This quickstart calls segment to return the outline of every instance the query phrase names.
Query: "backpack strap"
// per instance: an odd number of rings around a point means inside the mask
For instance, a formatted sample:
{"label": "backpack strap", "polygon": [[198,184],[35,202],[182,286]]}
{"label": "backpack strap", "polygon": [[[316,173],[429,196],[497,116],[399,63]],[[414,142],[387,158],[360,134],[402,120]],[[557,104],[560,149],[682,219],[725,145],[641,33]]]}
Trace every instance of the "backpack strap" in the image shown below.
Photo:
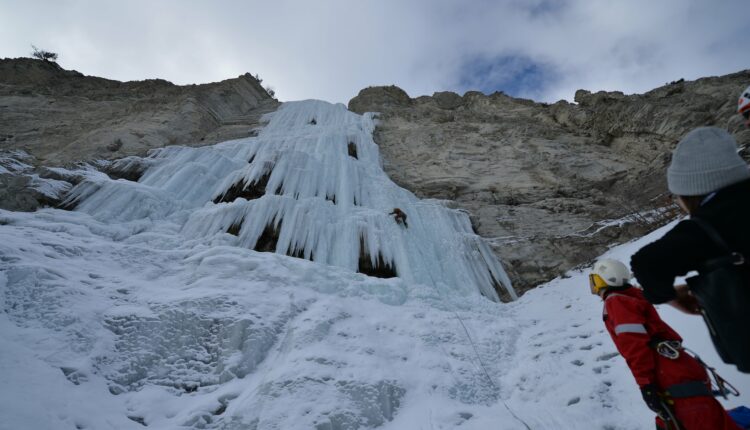
{"label": "backpack strap", "polygon": [[733,252],[727,243],[722,238],[716,229],[704,220],[696,217],[691,217],[690,220],[692,221],[704,231],[711,240],[713,242],[725,253],[723,256],[711,259],[703,263],[699,271],[708,272],[720,267],[732,265],[741,266],[745,265],[746,261],[742,253],[737,252]]}
{"label": "backpack strap", "polygon": [[708,235],[710,239],[724,251],[727,253],[732,253],[731,249],[728,245],[722,238],[715,228],[705,221],[696,217],[692,217],[689,219],[697,225]]}

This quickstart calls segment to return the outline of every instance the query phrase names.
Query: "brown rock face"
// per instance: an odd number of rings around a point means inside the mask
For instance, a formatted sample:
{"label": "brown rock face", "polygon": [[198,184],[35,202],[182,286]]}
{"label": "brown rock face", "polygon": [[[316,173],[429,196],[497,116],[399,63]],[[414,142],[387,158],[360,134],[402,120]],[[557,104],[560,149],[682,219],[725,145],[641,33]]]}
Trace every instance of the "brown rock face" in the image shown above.
{"label": "brown rock face", "polygon": [[162,80],[123,82],[85,76],[75,71],[64,70],[55,64],[32,59],[0,59],[0,150],[10,148],[23,150],[34,156],[39,164],[64,165],[77,161],[95,159],[113,159],[131,155],[144,155],[148,149],[174,144],[197,146],[245,136],[258,124],[261,114],[275,110],[279,103],[270,97],[257,80],[248,74],[213,84],[178,86]]}
{"label": "brown rock face", "polygon": [[[31,156],[23,160],[34,168],[10,173],[0,170],[0,181],[5,189],[0,195],[0,208],[15,210],[33,210],[41,204],[49,204],[55,201],[41,199],[31,186],[30,175],[46,176],[39,166],[68,166],[81,161],[112,160],[134,155],[143,156],[151,149],[171,145],[201,146],[250,135],[259,124],[262,115],[275,110],[279,105],[250,74],[212,84],[178,86],[163,80],[123,82],[88,76],[62,69],[54,63],[24,58],[14,59],[0,59],[0,158],[11,151],[23,150]],[[4,198],[5,193],[14,197]]]}
{"label": "brown rock face", "polygon": [[[523,291],[599,256],[610,245],[637,237],[677,216],[666,190],[665,171],[677,140],[695,126],[710,125],[729,128],[742,147],[750,143],[750,135],[735,112],[737,96],[750,82],[750,70],[727,76],[675,82],[641,95],[627,95],[617,92],[576,92],[576,105],[562,101],[549,105],[510,97],[498,92],[489,96],[471,91],[462,96],[447,92],[406,100],[395,87],[368,88],[350,101],[349,108],[360,113],[370,111],[381,113],[375,137],[384,159],[384,167],[393,180],[419,196],[452,200],[453,204],[469,211],[479,234],[489,239],[508,270],[518,289]],[[655,209],[667,210],[661,214],[648,213]]]}
{"label": "brown rock face", "polygon": [[411,105],[412,101],[408,94],[400,88],[395,86],[388,86],[384,87],[369,87],[364,89],[359,92],[358,96],[351,100],[348,106],[349,110],[360,113],[367,111],[372,107],[378,107],[382,110],[394,107],[406,107]]}

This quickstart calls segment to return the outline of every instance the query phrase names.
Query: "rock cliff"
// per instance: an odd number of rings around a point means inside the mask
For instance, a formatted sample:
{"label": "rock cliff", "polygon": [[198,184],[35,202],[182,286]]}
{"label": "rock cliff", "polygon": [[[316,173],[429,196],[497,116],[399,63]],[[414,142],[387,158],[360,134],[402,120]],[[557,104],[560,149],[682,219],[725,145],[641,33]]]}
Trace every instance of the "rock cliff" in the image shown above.
{"label": "rock cliff", "polygon": [[619,92],[576,92],[576,105],[562,101],[549,105],[511,97],[501,93],[487,95],[470,91],[462,96],[448,91],[412,99],[397,86],[364,88],[348,105],[355,112],[381,112],[375,138],[381,149],[386,171],[397,183],[423,197],[446,199],[471,213],[477,233],[491,239],[495,250],[506,264],[517,287],[522,291],[556,276],[601,254],[608,246],[637,237],[677,216],[666,191],[665,172],[671,151],[681,136],[696,126],[711,125],[729,128],[743,148],[750,143],[750,135],[735,112],[737,96],[750,80],[750,70],[726,76],[673,82],[644,94],[626,95]]}
{"label": "rock cliff", "polygon": [[0,59],[0,150],[6,157],[18,160],[20,156],[8,157],[10,151],[23,151],[27,154],[20,157],[27,166],[11,175],[8,166],[0,162],[0,207],[8,209],[32,210],[40,203],[49,203],[31,186],[37,175],[50,176],[48,171],[40,170],[40,166],[68,166],[75,163],[117,159],[132,155],[145,155],[149,149],[172,145],[200,146],[249,135],[258,124],[262,114],[275,110],[279,103],[269,96],[257,80],[249,74],[217,83],[180,86],[158,79],[141,81],[123,82],[88,76],[61,68],[54,63],[24,58],[14,59]]}
{"label": "rock cliff", "polygon": [[[388,174],[395,182],[421,196],[442,199],[470,213],[476,232],[489,239],[521,292],[600,255],[608,246],[638,237],[677,216],[666,190],[664,174],[673,147],[682,135],[700,124],[725,127],[735,135],[747,157],[750,134],[734,111],[737,95],[750,81],[750,70],[691,82],[679,80],[643,94],[577,91],[574,103],[541,104],[501,94],[439,92],[431,96],[413,98],[396,86],[366,88],[348,103],[352,112],[381,112],[375,135]],[[81,178],[50,167],[88,162],[112,176],[137,178],[137,166],[127,156],[144,156],[149,149],[172,145],[199,146],[253,134],[262,115],[280,106],[250,74],[212,84],[178,86],[162,80],[117,82],[62,69],[55,64],[31,59],[0,59],[0,209],[33,210],[41,205],[54,205]]]}

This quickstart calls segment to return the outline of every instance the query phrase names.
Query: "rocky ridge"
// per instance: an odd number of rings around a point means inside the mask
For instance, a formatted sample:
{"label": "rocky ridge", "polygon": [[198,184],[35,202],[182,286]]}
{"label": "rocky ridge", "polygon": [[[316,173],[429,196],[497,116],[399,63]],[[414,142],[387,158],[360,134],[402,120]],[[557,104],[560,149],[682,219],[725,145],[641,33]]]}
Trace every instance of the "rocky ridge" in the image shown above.
{"label": "rocky ridge", "polygon": [[[40,192],[34,183],[45,179],[64,180],[43,166],[69,167],[80,162],[93,163],[102,168],[109,167],[108,161],[130,156],[143,156],[151,149],[172,145],[201,146],[250,135],[259,124],[261,116],[276,109],[280,104],[269,95],[258,80],[249,74],[216,83],[179,86],[160,79],[124,82],[83,75],[79,72],[63,69],[54,63],[24,58],[0,60],[0,207],[13,210],[32,210],[42,204],[56,203],[55,198]],[[22,165],[8,160],[22,161]]]}
{"label": "rocky ridge", "polygon": [[574,104],[563,101],[548,105],[495,93],[468,92],[462,96],[448,91],[413,99],[397,86],[366,88],[348,103],[351,111],[381,113],[375,139],[380,147],[387,173],[393,180],[422,197],[445,199],[471,213],[477,233],[491,239],[494,249],[505,264],[519,290],[527,290],[603,253],[608,246],[638,237],[677,216],[666,189],[665,172],[672,150],[681,136],[696,126],[711,125],[728,128],[743,148],[750,143],[750,132],[744,128],[740,117],[735,114],[737,96],[750,80],[750,70],[721,77],[704,78],[691,82],[679,80],[643,94],[628,95],[618,92],[577,91]]}

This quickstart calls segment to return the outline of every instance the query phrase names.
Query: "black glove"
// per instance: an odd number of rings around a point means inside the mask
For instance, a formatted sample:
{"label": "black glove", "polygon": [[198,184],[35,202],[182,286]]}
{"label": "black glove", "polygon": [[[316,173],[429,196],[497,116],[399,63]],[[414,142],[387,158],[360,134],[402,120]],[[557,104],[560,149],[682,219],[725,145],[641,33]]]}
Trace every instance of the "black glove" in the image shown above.
{"label": "black glove", "polygon": [[661,416],[664,412],[664,407],[662,402],[662,398],[659,396],[657,387],[653,384],[647,384],[640,388],[643,398],[648,407],[654,412]]}

